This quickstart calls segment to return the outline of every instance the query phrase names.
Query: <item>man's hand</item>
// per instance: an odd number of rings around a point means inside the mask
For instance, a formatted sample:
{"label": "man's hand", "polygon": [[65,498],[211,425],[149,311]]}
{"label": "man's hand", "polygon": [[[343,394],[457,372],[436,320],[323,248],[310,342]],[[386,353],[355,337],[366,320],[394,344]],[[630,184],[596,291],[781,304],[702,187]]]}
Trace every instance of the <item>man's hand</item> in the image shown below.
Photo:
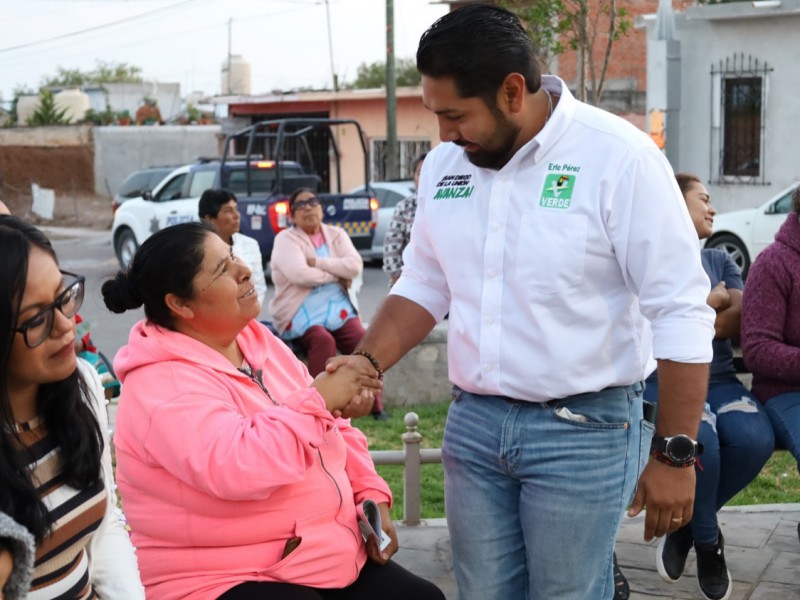
{"label": "man's hand", "polygon": [[637,515],[646,508],[644,540],[648,542],[654,538],[676,530],[690,521],[692,516],[696,479],[694,467],[679,468],[666,465],[651,459],[640,477],[636,494],[627,514],[630,518]]}
{"label": "man's hand", "polygon": [[367,358],[357,355],[343,355],[330,358],[326,364],[326,372],[331,373],[342,367],[348,367],[357,371],[362,377],[364,384],[359,394],[354,395],[349,403],[340,409],[332,412],[334,417],[351,418],[358,418],[371,413],[375,398],[375,393],[382,389],[382,383],[378,378],[378,373]]}
{"label": "man's hand", "polygon": [[381,513],[382,528],[385,533],[390,537],[391,541],[382,553],[379,549],[377,539],[372,535],[366,543],[366,550],[369,558],[379,564],[386,564],[397,551],[399,549],[399,545],[396,531],[392,520],[388,503],[380,503],[378,506]]}

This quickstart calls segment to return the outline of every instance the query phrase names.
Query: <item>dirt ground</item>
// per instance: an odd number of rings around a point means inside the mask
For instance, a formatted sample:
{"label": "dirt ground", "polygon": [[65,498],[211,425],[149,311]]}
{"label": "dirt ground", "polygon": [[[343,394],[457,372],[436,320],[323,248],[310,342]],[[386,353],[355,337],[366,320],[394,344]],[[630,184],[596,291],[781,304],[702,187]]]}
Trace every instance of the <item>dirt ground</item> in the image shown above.
{"label": "dirt ground", "polygon": [[0,199],[7,204],[13,214],[35,225],[47,225],[73,227],[80,227],[94,229],[110,229],[113,218],[110,198],[83,193],[64,193],[56,191],[54,218],[50,221],[31,213],[32,197],[30,190],[26,191],[20,190],[6,184],[0,187]]}

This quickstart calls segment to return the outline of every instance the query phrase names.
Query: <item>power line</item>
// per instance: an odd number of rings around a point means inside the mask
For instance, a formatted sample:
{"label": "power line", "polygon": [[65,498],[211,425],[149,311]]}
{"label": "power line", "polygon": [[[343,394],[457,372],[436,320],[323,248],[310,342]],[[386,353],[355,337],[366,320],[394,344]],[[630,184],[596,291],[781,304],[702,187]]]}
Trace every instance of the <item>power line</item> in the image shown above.
{"label": "power line", "polygon": [[130,22],[131,21],[193,2],[197,0],[183,0],[183,1],[163,7],[128,17],[118,20],[77,31],[36,41],[5,48],[0,48],[0,53],[8,52],[55,41],[88,33],[109,27]]}

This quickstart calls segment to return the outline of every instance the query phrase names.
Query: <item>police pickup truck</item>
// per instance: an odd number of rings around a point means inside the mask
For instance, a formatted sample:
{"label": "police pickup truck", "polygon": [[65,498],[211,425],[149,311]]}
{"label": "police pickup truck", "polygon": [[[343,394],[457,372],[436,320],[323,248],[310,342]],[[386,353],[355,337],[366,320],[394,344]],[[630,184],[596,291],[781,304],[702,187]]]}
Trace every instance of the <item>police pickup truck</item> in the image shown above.
{"label": "police pickup truck", "polygon": [[198,219],[198,203],[203,190],[214,187],[223,187],[236,194],[241,218],[241,232],[256,239],[259,243],[265,268],[271,255],[275,234],[289,226],[288,196],[297,188],[304,187],[316,190],[322,201],[325,223],[345,228],[357,249],[370,249],[376,224],[379,205],[377,200],[366,193],[346,194],[341,192],[340,152],[332,128],[355,127],[364,155],[364,182],[369,182],[366,144],[363,132],[357,121],[338,119],[280,119],[259,122],[228,136],[221,159],[199,159],[196,163],[176,168],[151,192],[125,202],[115,213],[112,228],[112,243],[121,268],[127,268],[139,246],[153,233],[171,225]]}

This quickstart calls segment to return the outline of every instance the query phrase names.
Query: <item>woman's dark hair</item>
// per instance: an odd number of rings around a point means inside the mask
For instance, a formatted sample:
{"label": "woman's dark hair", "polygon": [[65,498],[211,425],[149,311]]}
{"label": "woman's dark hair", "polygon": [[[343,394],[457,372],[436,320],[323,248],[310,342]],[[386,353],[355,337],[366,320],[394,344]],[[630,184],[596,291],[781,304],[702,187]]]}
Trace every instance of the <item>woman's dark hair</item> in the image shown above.
{"label": "woman's dark hair", "polygon": [[147,239],[137,251],[128,270],[119,271],[114,279],[104,282],[101,289],[106,307],[113,312],[119,314],[143,305],[147,319],[155,324],[168,329],[175,329],[174,316],[166,304],[165,296],[170,293],[187,300],[194,297],[193,279],[200,269],[204,256],[204,243],[208,235],[215,231],[207,222],[191,222],[176,225],[160,230]]}
{"label": "woman's dark hair", "polygon": [[[38,543],[45,538],[52,524],[49,514],[31,479],[27,464],[35,460],[30,452],[22,448],[11,407],[10,394],[6,383],[9,379],[9,362],[28,274],[29,256],[32,248],[38,248],[56,260],[55,252],[46,236],[36,228],[12,216],[0,216],[0,254],[3,258],[3,267],[0,271],[0,383],[0,451],[0,511],[5,512],[31,532]],[[37,394],[37,414],[44,422],[47,431],[61,451],[61,465],[60,482],[81,490],[102,481],[101,458],[103,448],[103,438],[98,421],[89,403],[89,391],[80,371],[76,370],[64,380],[40,385]]]}
{"label": "woman's dark hair", "polygon": [[688,191],[694,183],[702,183],[699,177],[690,173],[680,172],[675,174],[675,176],[677,183],[682,195],[685,197]]}
{"label": "woman's dark hair", "polygon": [[434,78],[452,77],[461,98],[481,97],[490,109],[496,106],[497,92],[508,75],[512,73],[518,73],[524,76],[528,92],[537,93],[541,83],[541,70],[536,57],[536,50],[516,15],[499,7],[483,4],[475,4],[462,7],[443,16],[422,34],[416,56],[417,68],[421,74]]}
{"label": "woman's dark hair", "polygon": [[800,184],[794,190],[792,197],[792,208],[794,212],[800,214]]}
{"label": "woman's dark hair", "polygon": [[317,197],[317,193],[314,189],[307,187],[302,187],[293,191],[289,198],[289,208],[290,212],[294,211],[293,207],[296,199],[302,193],[310,193]]}

